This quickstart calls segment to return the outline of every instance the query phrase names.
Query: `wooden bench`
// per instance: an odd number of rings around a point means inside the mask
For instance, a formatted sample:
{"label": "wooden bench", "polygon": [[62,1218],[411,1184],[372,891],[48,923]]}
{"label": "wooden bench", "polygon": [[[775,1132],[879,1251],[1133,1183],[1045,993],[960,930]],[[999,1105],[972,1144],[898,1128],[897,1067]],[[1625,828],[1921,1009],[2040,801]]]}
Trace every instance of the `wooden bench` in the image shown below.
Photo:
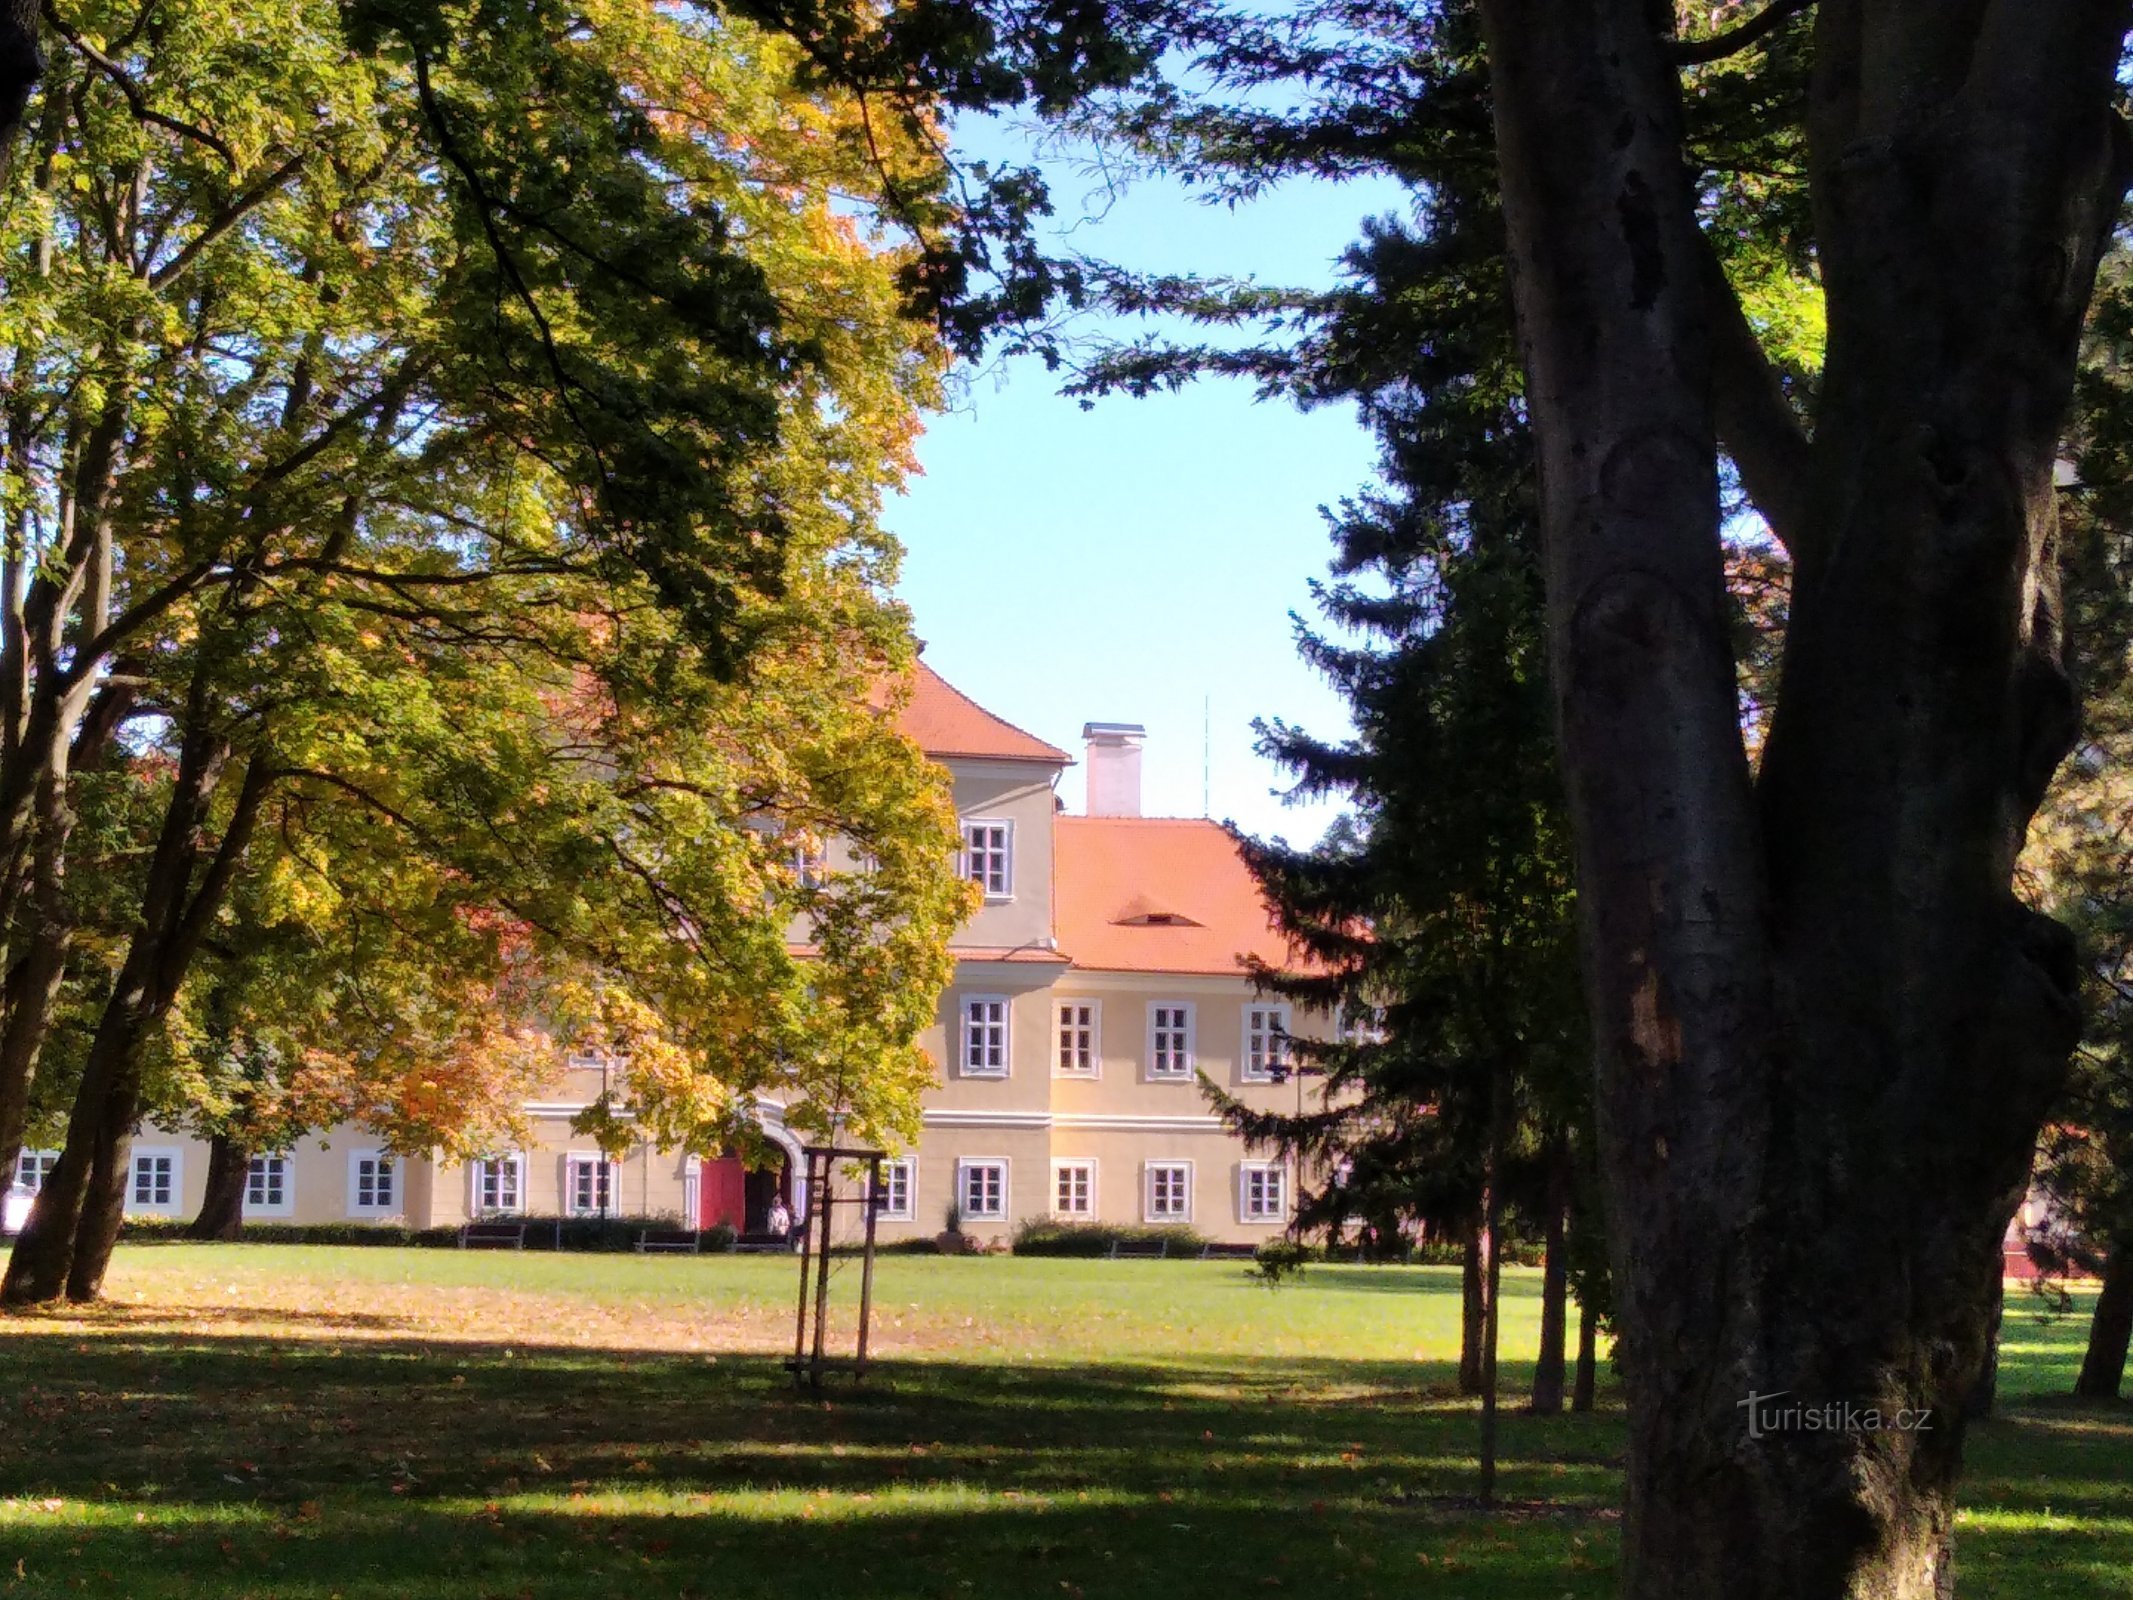
{"label": "wooden bench", "polygon": [[1168,1252],[1168,1240],[1158,1240],[1153,1245],[1143,1244],[1131,1244],[1115,1239],[1109,1249],[1107,1259],[1115,1260],[1128,1259],[1165,1259]]}
{"label": "wooden bench", "polygon": [[1201,1247],[1197,1258],[1202,1261],[1220,1259],[1253,1259],[1258,1246],[1250,1244],[1210,1242]]}
{"label": "wooden bench", "polygon": [[524,1249],[526,1226],[523,1222],[495,1221],[477,1221],[464,1224],[459,1232],[458,1244],[461,1249]]}
{"label": "wooden bench", "polygon": [[700,1253],[700,1235],[693,1230],[663,1229],[646,1229],[639,1232],[635,1245],[636,1253]]}
{"label": "wooden bench", "polygon": [[799,1249],[800,1231],[796,1227],[791,1234],[783,1236],[767,1233],[744,1234],[738,1237],[732,1247],[735,1253],[793,1253]]}

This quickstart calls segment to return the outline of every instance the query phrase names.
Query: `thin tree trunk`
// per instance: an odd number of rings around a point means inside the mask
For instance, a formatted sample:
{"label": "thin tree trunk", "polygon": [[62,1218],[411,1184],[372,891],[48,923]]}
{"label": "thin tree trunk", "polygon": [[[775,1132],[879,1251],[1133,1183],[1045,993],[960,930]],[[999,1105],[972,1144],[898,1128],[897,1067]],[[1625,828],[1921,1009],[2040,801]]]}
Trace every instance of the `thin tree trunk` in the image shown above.
{"label": "thin tree trunk", "polygon": [[164,1020],[209,923],[221,904],[246,847],[273,773],[261,756],[253,756],[212,860],[194,885],[209,807],[230,754],[228,742],[207,726],[211,666],[204,651],[189,697],[188,730],[143,892],[141,917],[87,1053],[64,1147],[9,1258],[0,1301],[12,1305],[97,1296],[123,1219],[128,1151],[140,1108],[142,1059],[152,1033]]}
{"label": "thin tree trunk", "polygon": [[250,1173],[250,1150],[227,1134],[216,1134],[211,1140],[205,1191],[200,1211],[186,1231],[186,1237],[197,1240],[230,1242],[242,1237],[243,1209]]}
{"label": "thin tree trunk", "polygon": [[2133,1246],[2121,1240],[2112,1250],[2104,1270],[2101,1292],[2094,1310],[2082,1367],[2073,1393],[2087,1399],[2109,1400],[2119,1398],[2128,1356],[2129,1342],[2133,1342]]}
{"label": "thin tree trunk", "polygon": [[1593,1306],[1580,1303],[1578,1342],[1571,1405],[1572,1413],[1590,1413],[1594,1408],[1596,1396],[1596,1353],[1598,1317]]}
{"label": "thin tree trunk", "polygon": [[1568,1213],[1572,1183],[1571,1154],[1567,1140],[1559,1140],[1550,1148],[1539,1348],[1531,1395],[1531,1410],[1538,1415],[1558,1415],[1563,1407],[1565,1384],[1565,1341],[1568,1291]]}
{"label": "thin tree trunk", "polygon": [[1481,1387],[1478,1492],[1480,1506],[1489,1507],[1495,1504],[1499,1434],[1498,1356],[1500,1318],[1502,1193],[1502,1103],[1507,1096],[1500,1071],[1492,1081],[1490,1130],[1484,1164],[1479,1282],[1482,1288]]}
{"label": "thin tree trunk", "polygon": [[1463,1238],[1461,1320],[1461,1341],[1458,1376],[1458,1391],[1465,1396],[1482,1393],[1485,1293],[1483,1277],[1481,1227],[1477,1224],[1468,1227]]}

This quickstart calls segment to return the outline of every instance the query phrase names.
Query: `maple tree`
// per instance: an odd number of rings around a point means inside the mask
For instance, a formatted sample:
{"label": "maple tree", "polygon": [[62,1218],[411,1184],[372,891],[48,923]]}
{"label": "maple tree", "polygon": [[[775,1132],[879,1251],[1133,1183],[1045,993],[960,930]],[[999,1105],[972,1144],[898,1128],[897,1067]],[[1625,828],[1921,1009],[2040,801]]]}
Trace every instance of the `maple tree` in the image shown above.
{"label": "maple tree", "polygon": [[[0,773],[0,917],[11,951],[0,1029],[0,1142],[14,1148],[59,995],[72,983],[93,995],[67,1143],[9,1265],[10,1299],[95,1294],[117,1232],[129,1131],[147,1106],[145,1072],[197,966],[234,932],[294,940],[287,963],[239,949],[190,1008],[229,1060],[294,1059],[307,1007],[264,1008],[258,998],[317,981],[382,911],[425,899],[438,952],[511,925],[533,943],[557,1031],[575,991],[634,1008],[644,1125],[694,1146],[746,1121],[752,1091],[779,1091],[794,1125],[908,1136],[929,1068],[915,1045],[968,892],[952,875],[953,817],[939,778],[874,701],[910,660],[905,617],[885,596],[897,553],[873,516],[903,470],[942,358],[897,281],[913,247],[864,206],[888,175],[921,186],[934,157],[835,92],[796,84],[797,47],[729,20],[620,3],[530,13],[459,43],[349,40],[337,6],[164,6],[145,35],[130,8],[75,7],[0,230],[11,488]],[[81,901],[67,874],[80,774],[115,764],[156,792],[104,969],[70,974]],[[355,969],[452,1047],[430,1065],[497,1059],[447,1021],[477,1012],[481,962],[454,996],[408,957],[354,949]],[[409,1041],[349,1056],[339,1100],[429,1140],[450,1130],[396,1094],[426,1082]],[[870,867],[818,882],[793,870],[794,839],[835,833],[867,850]]]}

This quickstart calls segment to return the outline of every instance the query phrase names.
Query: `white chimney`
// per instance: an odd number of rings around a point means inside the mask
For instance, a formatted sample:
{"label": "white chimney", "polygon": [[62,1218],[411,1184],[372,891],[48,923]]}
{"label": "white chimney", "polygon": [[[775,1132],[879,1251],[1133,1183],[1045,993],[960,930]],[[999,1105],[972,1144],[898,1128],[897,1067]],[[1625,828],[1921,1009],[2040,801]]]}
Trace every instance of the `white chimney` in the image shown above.
{"label": "white chimney", "polygon": [[1089,722],[1083,728],[1087,760],[1087,809],[1090,816],[1141,816],[1141,755],[1146,729],[1140,724]]}

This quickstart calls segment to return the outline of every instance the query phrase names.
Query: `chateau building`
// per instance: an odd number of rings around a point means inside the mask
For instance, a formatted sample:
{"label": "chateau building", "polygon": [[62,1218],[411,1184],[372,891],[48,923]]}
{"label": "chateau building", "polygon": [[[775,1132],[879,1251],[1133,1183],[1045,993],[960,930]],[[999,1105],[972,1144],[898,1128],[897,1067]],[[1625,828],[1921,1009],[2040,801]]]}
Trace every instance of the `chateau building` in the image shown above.
{"label": "chateau building", "polygon": [[[1250,1104],[1293,1108],[1298,1090],[1282,1080],[1289,1037],[1325,1026],[1253,991],[1245,959],[1285,960],[1284,945],[1230,836],[1215,822],[1140,815],[1141,728],[1112,722],[1085,726],[1088,815],[1065,815],[1055,791],[1070,755],[982,708],[921,663],[902,728],[951,775],[962,834],[961,869],[983,889],[984,902],[955,936],[956,974],[923,1041],[941,1076],[925,1098],[921,1139],[890,1164],[881,1238],[936,1234],[953,1208],[967,1234],[1003,1239],[1024,1219],[1187,1224],[1217,1240],[1251,1242],[1278,1232],[1291,1216],[1294,1176],[1283,1162],[1252,1157],[1210,1112],[1197,1082],[1201,1071]],[[246,1216],[295,1221],[391,1220],[422,1228],[511,1213],[643,1216],[760,1230],[774,1196],[806,1209],[794,1186],[799,1147],[772,1103],[758,1108],[766,1134],[787,1156],[776,1170],[748,1172],[737,1158],[707,1159],[646,1145],[610,1161],[568,1125],[602,1090],[609,1068],[599,1060],[571,1059],[552,1100],[528,1105],[528,1146],[471,1164],[396,1157],[360,1129],[346,1126],[253,1161]],[[129,1214],[186,1217],[198,1210],[208,1169],[206,1144],[145,1127],[134,1144]],[[8,1226],[17,1225],[53,1153],[25,1151],[8,1202]]]}

